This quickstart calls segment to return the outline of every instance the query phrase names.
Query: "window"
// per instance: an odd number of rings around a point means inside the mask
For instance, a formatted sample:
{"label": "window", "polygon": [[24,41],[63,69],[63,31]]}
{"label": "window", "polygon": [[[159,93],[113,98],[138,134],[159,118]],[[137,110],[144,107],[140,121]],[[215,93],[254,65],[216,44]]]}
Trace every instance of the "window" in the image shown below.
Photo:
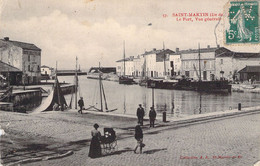
{"label": "window", "polygon": [[190,75],[189,76],[189,71],[185,71],[185,76],[189,77]]}
{"label": "window", "polygon": [[28,65],[28,71],[30,71],[30,65]]}
{"label": "window", "polygon": [[172,61],[170,61],[170,67],[173,67],[174,62]]}
{"label": "window", "polygon": [[220,62],[220,64],[223,64],[223,59],[221,59]]}
{"label": "window", "polygon": [[28,55],[28,60],[30,63],[30,55]]}
{"label": "window", "polygon": [[204,61],[204,68],[208,67],[207,66],[207,61]]}

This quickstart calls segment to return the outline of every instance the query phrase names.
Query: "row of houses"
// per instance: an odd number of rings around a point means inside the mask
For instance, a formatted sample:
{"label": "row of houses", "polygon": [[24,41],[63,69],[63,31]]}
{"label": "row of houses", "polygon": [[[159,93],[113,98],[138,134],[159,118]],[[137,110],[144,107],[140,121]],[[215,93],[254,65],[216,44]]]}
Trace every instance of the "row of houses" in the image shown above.
{"label": "row of houses", "polygon": [[[173,76],[184,75],[192,79],[197,80],[201,77],[201,80],[213,80],[217,79],[240,80],[244,80],[253,77],[258,80],[260,80],[260,53],[251,53],[235,52],[228,49],[224,47],[216,46],[218,47],[210,47],[208,44],[207,48],[181,50],[177,47],[175,51],[168,49],[163,49],[159,50],[155,49],[146,52],[136,57],[132,56],[128,58],[123,59],[116,61],[116,67],[118,76],[125,75],[131,76],[138,77],[144,76],[156,78],[161,78]],[[245,76],[238,72],[246,71],[251,74]],[[251,68],[254,67],[254,71],[250,71]]]}

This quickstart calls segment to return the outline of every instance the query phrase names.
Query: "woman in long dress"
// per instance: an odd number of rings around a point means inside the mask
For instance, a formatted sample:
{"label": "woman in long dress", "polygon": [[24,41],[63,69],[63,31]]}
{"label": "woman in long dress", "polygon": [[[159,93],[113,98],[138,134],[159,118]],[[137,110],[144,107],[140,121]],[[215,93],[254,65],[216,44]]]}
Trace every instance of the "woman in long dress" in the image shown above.
{"label": "woman in long dress", "polygon": [[94,124],[94,128],[91,132],[92,138],[89,151],[89,155],[88,156],[92,158],[96,158],[101,156],[101,147],[100,143],[101,133],[97,130],[99,127],[99,125],[98,124]]}
{"label": "woman in long dress", "polygon": [[232,20],[231,18],[231,23],[236,24],[237,24],[237,29],[238,33],[237,34],[237,38],[241,39],[238,41],[244,41],[245,39],[249,39],[247,40],[251,41],[253,32],[252,32],[248,29],[246,28],[245,23],[245,15],[249,14],[247,13],[245,8],[243,4],[241,4],[240,9],[240,11],[239,9],[237,13],[233,18]]}

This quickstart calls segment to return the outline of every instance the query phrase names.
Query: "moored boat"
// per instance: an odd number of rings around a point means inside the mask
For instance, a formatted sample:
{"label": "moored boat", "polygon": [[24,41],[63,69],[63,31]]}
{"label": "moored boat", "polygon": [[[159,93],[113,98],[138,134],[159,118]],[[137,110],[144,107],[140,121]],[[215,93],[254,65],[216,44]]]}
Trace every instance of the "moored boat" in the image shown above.
{"label": "moored boat", "polygon": [[129,85],[134,84],[134,82],[133,78],[132,78],[125,76],[120,76],[119,79],[119,84],[128,84]]}

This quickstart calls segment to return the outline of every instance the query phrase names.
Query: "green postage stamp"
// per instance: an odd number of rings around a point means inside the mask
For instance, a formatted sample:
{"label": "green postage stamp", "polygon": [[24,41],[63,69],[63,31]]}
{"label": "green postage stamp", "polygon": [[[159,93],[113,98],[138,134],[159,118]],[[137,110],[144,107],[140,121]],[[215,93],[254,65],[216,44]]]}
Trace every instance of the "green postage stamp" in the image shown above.
{"label": "green postage stamp", "polygon": [[226,32],[226,44],[241,43],[259,43],[259,17],[258,12],[259,14],[258,7],[258,2],[256,1],[232,1],[230,2],[229,15],[229,28]]}

